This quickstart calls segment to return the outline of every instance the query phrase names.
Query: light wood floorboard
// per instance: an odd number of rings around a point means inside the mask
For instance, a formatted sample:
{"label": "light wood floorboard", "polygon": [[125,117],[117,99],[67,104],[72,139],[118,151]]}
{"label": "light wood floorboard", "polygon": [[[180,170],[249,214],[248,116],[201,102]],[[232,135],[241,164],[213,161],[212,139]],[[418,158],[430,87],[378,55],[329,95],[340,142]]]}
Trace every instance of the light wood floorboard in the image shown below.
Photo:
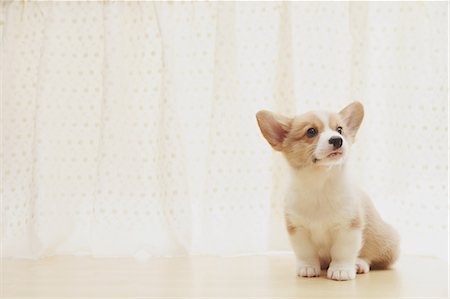
{"label": "light wood floorboard", "polygon": [[128,258],[101,258],[61,256],[36,260],[24,260],[6,259],[2,260],[2,298],[25,297],[48,297],[67,298],[104,297],[109,298],[156,297],[160,298],[169,297],[247,298],[251,297],[266,298],[288,297],[303,298],[324,298],[343,297],[402,298],[408,297],[423,298],[447,298],[448,286],[448,266],[447,262],[431,258],[404,256],[393,270],[373,271],[367,274],[359,275],[355,281],[339,282],[326,279],[324,271],[320,278],[299,278],[294,275],[294,258],[289,255],[270,256],[252,256],[225,258],[209,257],[174,258],[154,258],[143,262]]}

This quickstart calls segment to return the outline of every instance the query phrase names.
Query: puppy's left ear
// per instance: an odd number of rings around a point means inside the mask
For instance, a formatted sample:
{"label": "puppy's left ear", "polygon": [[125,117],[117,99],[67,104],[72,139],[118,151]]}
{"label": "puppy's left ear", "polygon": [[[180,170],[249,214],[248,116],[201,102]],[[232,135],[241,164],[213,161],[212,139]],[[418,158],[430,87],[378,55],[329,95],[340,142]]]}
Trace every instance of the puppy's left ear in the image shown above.
{"label": "puppy's left ear", "polygon": [[349,135],[353,138],[355,137],[358,130],[362,122],[364,115],[364,110],[363,105],[359,102],[355,101],[350,104],[340,111],[339,114],[342,118],[346,127],[346,129]]}

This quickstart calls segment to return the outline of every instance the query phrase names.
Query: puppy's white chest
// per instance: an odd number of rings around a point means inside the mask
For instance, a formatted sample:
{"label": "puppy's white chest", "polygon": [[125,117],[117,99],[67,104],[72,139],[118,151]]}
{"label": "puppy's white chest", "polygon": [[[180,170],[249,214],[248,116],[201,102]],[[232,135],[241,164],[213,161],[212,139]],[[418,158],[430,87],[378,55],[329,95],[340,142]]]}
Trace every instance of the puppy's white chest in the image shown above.
{"label": "puppy's white chest", "polygon": [[337,189],[335,190],[325,190],[316,193],[294,188],[289,191],[286,203],[286,215],[294,226],[302,227],[308,231],[309,238],[321,255],[327,255],[333,241],[333,232],[342,227],[355,212],[355,205],[350,194]]}
{"label": "puppy's white chest", "polygon": [[320,246],[321,245],[325,245],[329,243],[330,235],[330,233],[328,229],[321,227],[313,226],[311,226],[307,228],[309,230],[311,241],[316,244]]}

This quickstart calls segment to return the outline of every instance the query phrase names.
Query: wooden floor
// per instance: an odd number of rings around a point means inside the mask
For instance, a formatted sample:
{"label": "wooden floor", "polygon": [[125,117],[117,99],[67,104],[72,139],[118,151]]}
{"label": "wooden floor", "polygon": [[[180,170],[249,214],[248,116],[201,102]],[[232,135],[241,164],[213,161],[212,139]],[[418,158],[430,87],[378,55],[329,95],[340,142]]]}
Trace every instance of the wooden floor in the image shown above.
{"label": "wooden floor", "polygon": [[419,257],[403,257],[394,270],[376,271],[357,276],[355,281],[338,282],[326,279],[323,272],[321,278],[299,278],[294,275],[294,258],[288,254],[274,256],[259,256],[224,258],[206,257],[178,258],[156,258],[142,262],[131,259],[119,258],[55,257],[38,260],[19,260],[3,259],[2,264],[2,298],[25,297],[75,297],[79,298],[86,297],[128,298],[133,297],[184,298],[189,297],[228,298],[244,297],[273,298],[277,297],[316,298],[348,297],[397,298],[411,297],[420,298],[447,298],[447,282],[448,274],[447,263],[436,259]]}

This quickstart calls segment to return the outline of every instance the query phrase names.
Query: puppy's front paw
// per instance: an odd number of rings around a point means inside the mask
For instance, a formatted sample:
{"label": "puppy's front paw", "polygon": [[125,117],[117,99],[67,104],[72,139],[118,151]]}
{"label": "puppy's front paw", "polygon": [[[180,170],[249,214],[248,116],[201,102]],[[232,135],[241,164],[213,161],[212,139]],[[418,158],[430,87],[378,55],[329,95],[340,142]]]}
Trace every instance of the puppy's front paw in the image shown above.
{"label": "puppy's front paw", "polygon": [[321,269],[320,268],[320,264],[308,263],[298,262],[297,267],[297,276],[304,277],[316,277],[320,276]]}
{"label": "puppy's front paw", "polygon": [[330,279],[341,281],[350,280],[354,279],[356,276],[356,270],[354,265],[330,265],[330,266],[327,272],[327,277]]}

